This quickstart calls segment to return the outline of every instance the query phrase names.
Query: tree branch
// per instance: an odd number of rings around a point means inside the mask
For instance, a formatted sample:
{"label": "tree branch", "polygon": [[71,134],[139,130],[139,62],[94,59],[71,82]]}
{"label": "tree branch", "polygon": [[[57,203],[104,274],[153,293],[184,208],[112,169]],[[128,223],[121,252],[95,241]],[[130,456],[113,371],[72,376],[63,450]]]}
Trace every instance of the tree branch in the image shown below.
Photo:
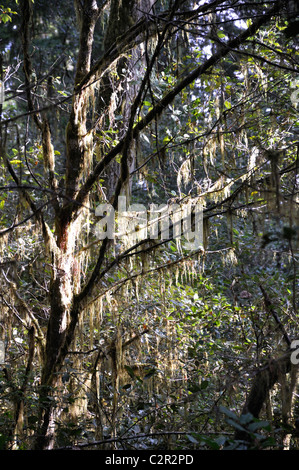
{"label": "tree branch", "polygon": [[[148,126],[154,119],[158,117],[175,98],[178,94],[202,75],[229,53],[232,48],[238,47],[259,30],[261,26],[265,25],[272,17],[280,11],[284,3],[284,0],[279,0],[274,7],[268,10],[264,15],[253,22],[248,28],[235,38],[229,41],[225,44],[203,64],[197,67],[183,79],[152,108],[134,127],[133,132],[133,137],[136,138],[140,132]],[[125,137],[113,148],[109,151],[97,165],[94,170],[87,179],[85,183],[81,188],[76,197],[77,203],[83,203],[93,185],[104,170],[109,164],[122,150],[125,143]],[[73,210],[77,210],[74,206]]]}
{"label": "tree branch", "polygon": [[285,341],[288,347],[292,346],[291,345],[291,342],[283,324],[281,322],[278,316],[278,315],[274,309],[274,307],[267,293],[261,284],[260,286],[259,286],[262,292],[264,298],[266,309],[273,317],[278,326],[281,331]]}

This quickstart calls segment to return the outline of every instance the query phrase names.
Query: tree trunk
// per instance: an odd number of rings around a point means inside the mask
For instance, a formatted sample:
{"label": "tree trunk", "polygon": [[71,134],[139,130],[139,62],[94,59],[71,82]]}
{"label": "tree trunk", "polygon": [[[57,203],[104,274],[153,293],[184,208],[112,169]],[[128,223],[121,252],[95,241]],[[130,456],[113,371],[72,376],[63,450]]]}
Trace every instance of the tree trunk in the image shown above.
{"label": "tree trunk", "polygon": [[[73,336],[74,328],[69,330],[72,309],[74,301],[74,297],[78,292],[80,281],[80,267],[75,257],[75,250],[80,234],[82,218],[85,210],[82,208],[74,214],[70,209],[70,203],[75,197],[82,182],[88,171],[92,156],[92,133],[88,133],[87,122],[88,101],[90,94],[90,87],[74,94],[71,113],[66,132],[66,158],[67,162],[65,196],[63,207],[56,209],[56,245],[52,250],[52,276],[50,288],[50,316],[48,324],[46,343],[45,360],[41,380],[41,392],[40,396],[41,410],[39,434],[36,440],[36,449],[50,449],[54,446],[55,407],[54,398],[56,389],[60,384],[59,375],[67,349],[65,345],[67,332]],[[98,15],[97,4],[95,0],[87,0],[83,2],[75,1],[80,31],[80,45],[75,80],[75,86],[90,71],[90,66],[94,29]]]}
{"label": "tree trunk", "polygon": [[[269,391],[271,391],[275,384],[280,381],[285,382],[287,373],[290,373],[293,367],[290,356],[292,352],[288,352],[276,360],[272,359],[263,367],[258,370],[254,378],[245,404],[242,411],[242,415],[249,413],[255,418],[259,418],[260,414],[268,396]],[[235,434],[235,439],[251,443],[251,438],[249,433],[238,429]]]}
{"label": "tree trunk", "polygon": [[[92,278],[86,289],[80,292],[80,264],[75,258],[75,251],[88,205],[88,192],[84,197],[79,208],[73,205],[81,186],[92,170],[93,142],[93,129],[88,129],[87,123],[89,101],[92,91],[92,86],[78,88],[78,84],[88,75],[90,68],[94,29],[98,17],[99,11],[96,0],[86,0],[82,2],[75,0],[75,5],[80,31],[80,44],[75,78],[74,95],[70,117],[66,130],[66,175],[64,203],[62,207],[55,206],[56,214],[55,238],[56,242],[51,252],[52,260],[52,277],[50,289],[50,300],[51,310],[46,339],[45,363],[42,372],[40,401],[42,410],[40,420],[39,434],[36,440],[36,449],[48,449],[53,447],[54,441],[55,403],[54,398],[56,389],[60,387],[59,373],[62,367],[64,359],[72,342],[80,314],[80,301],[88,292],[88,287],[92,285],[94,279]],[[124,34],[128,28],[133,25],[137,18],[136,11],[137,0],[131,1],[127,4],[118,0],[111,3],[110,21],[107,32],[106,41],[107,48],[111,47],[119,35]],[[104,88],[99,100],[103,103],[109,102],[113,90]],[[98,267],[102,263],[107,244],[106,239],[102,245],[98,260]],[[115,186],[120,176],[117,172],[117,178],[110,182],[111,194],[115,192]],[[128,59],[121,59],[118,66],[118,70],[121,77],[121,66],[124,67]],[[44,126],[47,135],[44,142],[49,142],[48,127]],[[126,102],[127,93],[123,93],[122,99]],[[53,173],[53,165],[47,165],[51,169],[50,178]],[[49,149],[50,145],[45,145],[43,149]],[[47,156],[44,161],[52,160]]]}

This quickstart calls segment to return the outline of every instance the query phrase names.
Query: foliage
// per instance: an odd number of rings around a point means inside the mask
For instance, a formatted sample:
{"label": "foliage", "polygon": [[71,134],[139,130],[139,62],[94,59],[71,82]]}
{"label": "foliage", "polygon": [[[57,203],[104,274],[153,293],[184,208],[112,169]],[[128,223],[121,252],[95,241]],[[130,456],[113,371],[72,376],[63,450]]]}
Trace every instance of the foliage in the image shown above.
{"label": "foliage", "polygon": [[[4,0],[0,7],[1,37],[0,78],[5,85],[5,101],[0,106],[0,339],[5,343],[5,360],[0,377],[0,449],[96,448],[101,449],[297,449],[297,374],[289,359],[291,339],[298,337],[298,113],[296,95],[299,50],[292,27],[298,12],[292,2],[256,2],[130,1],[51,2],[22,0],[13,7]],[[127,195],[130,204],[179,206],[188,201],[200,200],[203,208],[202,245],[191,252],[184,237],[175,238],[175,226],[171,226],[167,237],[140,237],[140,225],[125,237],[99,240],[97,236],[97,206],[107,203],[116,208],[119,195]],[[258,389],[257,403],[249,400],[257,374],[269,374]]]}

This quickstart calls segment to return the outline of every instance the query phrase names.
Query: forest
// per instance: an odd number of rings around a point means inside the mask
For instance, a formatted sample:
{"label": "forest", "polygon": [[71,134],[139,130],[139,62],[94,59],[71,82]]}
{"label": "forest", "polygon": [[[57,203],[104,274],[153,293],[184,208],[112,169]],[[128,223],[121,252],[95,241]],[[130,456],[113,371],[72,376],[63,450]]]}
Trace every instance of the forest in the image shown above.
{"label": "forest", "polygon": [[36,0],[0,0],[0,450],[93,450],[104,451],[299,450],[299,302],[299,42],[299,3],[294,0]]}

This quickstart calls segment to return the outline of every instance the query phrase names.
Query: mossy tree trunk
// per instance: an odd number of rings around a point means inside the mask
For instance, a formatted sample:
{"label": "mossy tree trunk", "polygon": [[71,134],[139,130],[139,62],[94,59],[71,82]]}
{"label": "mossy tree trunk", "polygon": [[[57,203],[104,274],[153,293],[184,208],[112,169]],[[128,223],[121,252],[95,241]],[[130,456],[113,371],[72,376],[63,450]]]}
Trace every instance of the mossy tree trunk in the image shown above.
{"label": "mossy tree trunk", "polygon": [[[66,170],[64,203],[60,207],[55,206],[56,212],[55,240],[51,248],[52,266],[52,277],[50,287],[50,317],[47,331],[45,357],[41,380],[41,392],[40,396],[41,408],[39,435],[36,441],[36,448],[47,449],[52,448],[54,444],[54,432],[55,406],[53,406],[53,398],[56,389],[59,385],[59,373],[67,350],[65,343],[70,322],[74,299],[79,287],[80,268],[74,254],[81,231],[81,221],[84,214],[84,207],[74,213],[70,206],[76,196],[89,168],[92,157],[92,133],[87,130],[87,122],[88,102],[90,95],[90,88],[87,87],[74,94],[70,116],[66,131]],[[80,32],[80,42],[75,79],[75,86],[89,72],[90,68],[94,29],[98,17],[99,9],[95,0],[87,0],[83,2],[75,1]],[[48,158],[44,150],[44,157],[47,162]],[[88,202],[87,197],[85,203],[87,207]]]}

